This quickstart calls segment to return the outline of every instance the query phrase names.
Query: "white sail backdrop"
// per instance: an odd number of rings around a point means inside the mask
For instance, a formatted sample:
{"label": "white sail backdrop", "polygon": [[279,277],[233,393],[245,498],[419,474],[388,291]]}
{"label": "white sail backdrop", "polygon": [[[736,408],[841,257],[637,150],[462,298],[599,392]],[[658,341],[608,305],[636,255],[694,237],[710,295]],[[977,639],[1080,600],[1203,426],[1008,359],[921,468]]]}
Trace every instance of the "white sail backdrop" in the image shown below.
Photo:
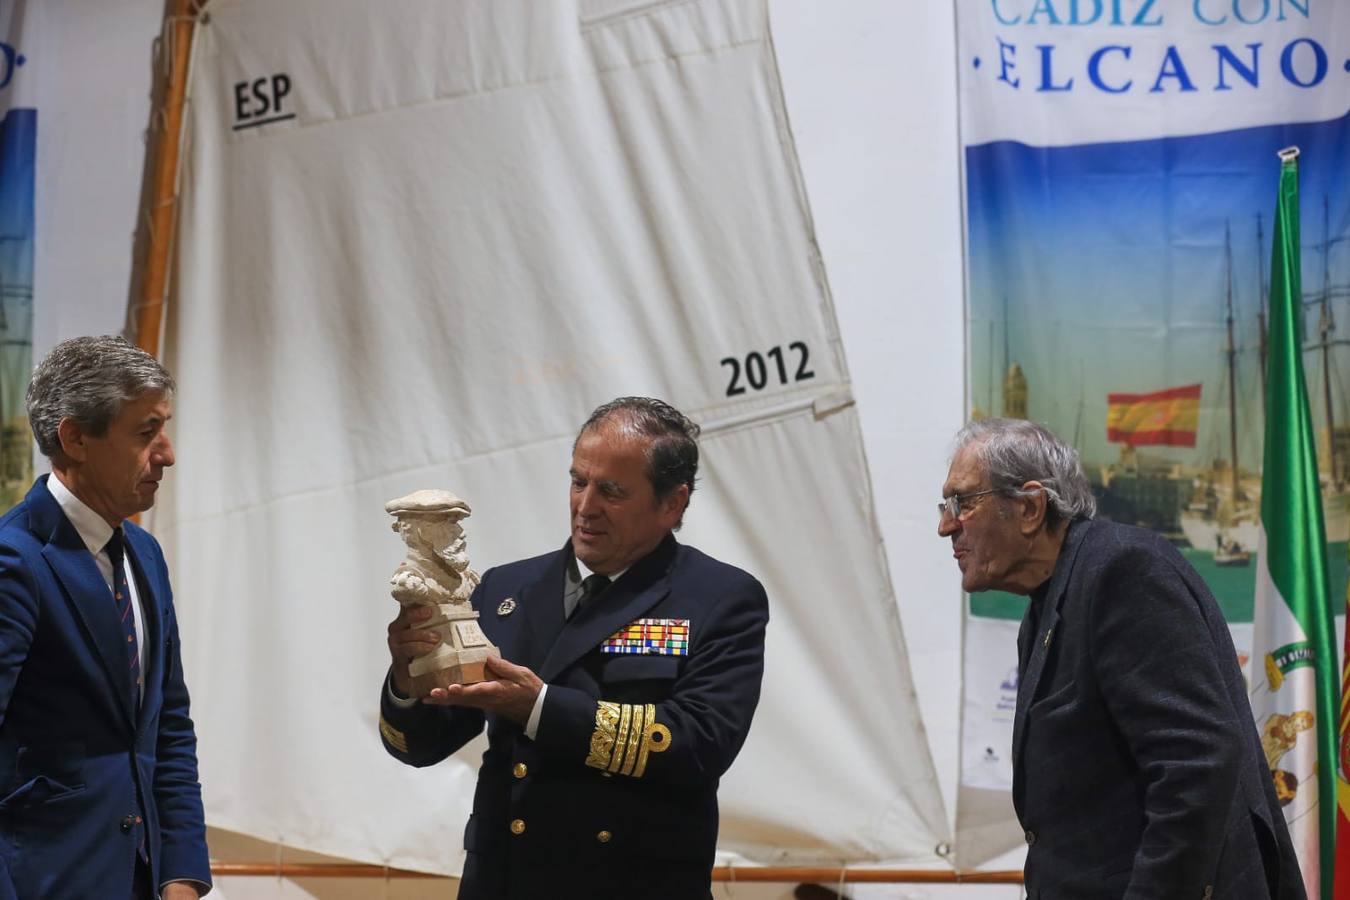
{"label": "white sail backdrop", "polygon": [[474,504],[469,550],[479,568],[556,547],[566,536],[566,473],[573,430],[592,407],[621,393],[662,395],[705,424],[703,479],[680,537],[761,576],[773,603],[764,696],[748,745],[722,786],[724,851],[758,861],[934,861],[948,830],[915,699],[876,519],[848,373],[783,106],[764,4],[745,0],[432,3],[213,2],[195,47],[169,360],[180,381],[176,426],[181,464],[153,524],[172,555],[183,617],[209,815],[212,823],[342,856],[454,872],[479,746],[432,770],[407,770],[384,756],[374,730],[391,568],[402,555],[381,503],[416,486],[449,486]]}

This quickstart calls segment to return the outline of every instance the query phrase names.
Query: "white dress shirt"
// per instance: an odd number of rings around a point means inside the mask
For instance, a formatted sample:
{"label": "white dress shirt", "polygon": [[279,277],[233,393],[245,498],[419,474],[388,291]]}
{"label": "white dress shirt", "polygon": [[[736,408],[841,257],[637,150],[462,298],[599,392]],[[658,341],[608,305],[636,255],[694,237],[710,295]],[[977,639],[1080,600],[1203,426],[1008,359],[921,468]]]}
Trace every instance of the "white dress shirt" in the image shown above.
{"label": "white dress shirt", "polygon": [[[109,591],[108,604],[116,603],[112,597],[114,581],[113,563],[105,548],[115,529],[107,521],[72,493],[54,471],[48,478],[47,487],[93,557]],[[139,695],[143,699],[147,653],[143,613],[136,580],[128,558],[124,556],[123,567],[128,586],[137,643],[141,680],[138,685]]]}

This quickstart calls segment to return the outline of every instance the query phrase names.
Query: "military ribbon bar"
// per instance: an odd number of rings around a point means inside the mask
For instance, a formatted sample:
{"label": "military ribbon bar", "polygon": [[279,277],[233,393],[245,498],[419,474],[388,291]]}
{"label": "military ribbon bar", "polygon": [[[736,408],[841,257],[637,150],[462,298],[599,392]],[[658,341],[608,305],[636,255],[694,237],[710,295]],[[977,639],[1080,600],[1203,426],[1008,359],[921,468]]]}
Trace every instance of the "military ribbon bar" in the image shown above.
{"label": "military ribbon bar", "polygon": [[611,636],[600,647],[601,653],[620,654],[687,656],[688,652],[690,619],[643,618],[635,620]]}

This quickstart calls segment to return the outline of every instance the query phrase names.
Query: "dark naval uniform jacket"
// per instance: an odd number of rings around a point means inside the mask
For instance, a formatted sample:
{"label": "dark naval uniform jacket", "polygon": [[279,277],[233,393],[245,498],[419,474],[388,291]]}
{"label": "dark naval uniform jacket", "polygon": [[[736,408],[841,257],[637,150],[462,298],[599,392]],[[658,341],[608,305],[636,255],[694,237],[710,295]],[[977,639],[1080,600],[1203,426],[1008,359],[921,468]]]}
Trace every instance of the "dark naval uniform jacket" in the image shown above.
{"label": "dark naval uniform jacket", "polygon": [[21,503],[0,519],[0,899],[129,898],[137,855],[145,853],[154,887],[175,879],[211,884],[196,755],[196,741],[180,657],[177,622],[165,563],[156,539],[130,521],[123,523],[127,561],[136,578],[144,617],[145,666],[143,695],[139,696],[129,672],[126,641],[113,599],[94,558],[41,477]]}
{"label": "dark naval uniform jacket", "polygon": [[703,900],[708,897],[718,826],[717,786],[745,741],[759,697],[768,611],[766,593],[756,579],[670,537],[564,623],[562,598],[571,548],[488,570],[471,599],[484,631],[506,659],[532,669],[548,686],[535,741],[517,723],[473,709],[422,705],[398,707],[382,689],[381,732],[387,752],[407,764],[422,766],[438,763],[488,727],[488,740],[465,838],[467,857],[460,893],[461,900],[537,900],[542,897],[629,900]]}
{"label": "dark naval uniform jacket", "polygon": [[1024,874],[1028,898],[1131,898],[1303,900],[1306,892],[1254,722],[1229,631],[1216,603],[1200,576],[1167,541],[1150,531],[1103,521],[1071,523],[1051,578],[1036,591],[1019,635],[1019,684],[1013,733],[1014,803],[1029,845]]}

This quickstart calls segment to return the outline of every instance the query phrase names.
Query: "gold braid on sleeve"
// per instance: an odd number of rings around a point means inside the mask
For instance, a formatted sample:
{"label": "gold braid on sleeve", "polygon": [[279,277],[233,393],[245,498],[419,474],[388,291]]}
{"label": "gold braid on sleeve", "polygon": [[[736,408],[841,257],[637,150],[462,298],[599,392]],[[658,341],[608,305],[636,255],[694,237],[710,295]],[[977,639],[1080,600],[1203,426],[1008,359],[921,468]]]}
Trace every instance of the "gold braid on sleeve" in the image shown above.
{"label": "gold braid on sleeve", "polygon": [[632,708],[633,712],[632,722],[628,735],[628,739],[625,747],[621,749],[617,747],[611,766],[611,771],[618,770],[621,775],[632,776],[638,754],[638,750],[644,731],[644,714],[654,710],[651,705],[644,706],[635,704]]}
{"label": "gold braid on sleeve", "polygon": [[633,777],[640,778],[645,774],[649,756],[653,753],[661,753],[669,749],[672,739],[672,734],[668,726],[655,722],[655,710],[653,705],[647,705],[647,725],[643,732]]}
{"label": "gold braid on sleeve", "polygon": [[381,715],[379,719],[379,729],[383,737],[389,746],[398,751],[404,753],[408,753],[408,748],[406,740],[406,735],[388,723],[385,718]]}
{"label": "gold braid on sleeve", "polygon": [[620,717],[620,705],[612,702],[600,701],[597,706],[595,721],[595,729],[591,737],[588,757],[584,763],[588,766],[603,770],[607,769],[614,751],[616,726]]}
{"label": "gold braid on sleeve", "polygon": [[594,731],[591,737],[589,752],[585,764],[608,775],[618,774],[640,779],[645,774],[650,754],[664,752],[669,748],[672,738],[671,729],[655,720],[655,706],[651,704],[622,704],[600,701],[597,706]]}

